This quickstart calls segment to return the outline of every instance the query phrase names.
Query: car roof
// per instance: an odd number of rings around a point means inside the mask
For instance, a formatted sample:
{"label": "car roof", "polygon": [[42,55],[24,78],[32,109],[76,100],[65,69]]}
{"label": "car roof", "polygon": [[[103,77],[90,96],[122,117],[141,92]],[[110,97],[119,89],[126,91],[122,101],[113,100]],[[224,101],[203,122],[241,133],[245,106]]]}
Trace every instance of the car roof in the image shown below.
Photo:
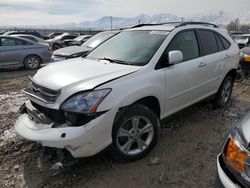
{"label": "car roof", "polygon": [[14,36],[18,37],[21,36],[25,36],[32,37],[37,39],[41,39],[39,37],[29,34],[14,34],[16,35],[11,35]]}

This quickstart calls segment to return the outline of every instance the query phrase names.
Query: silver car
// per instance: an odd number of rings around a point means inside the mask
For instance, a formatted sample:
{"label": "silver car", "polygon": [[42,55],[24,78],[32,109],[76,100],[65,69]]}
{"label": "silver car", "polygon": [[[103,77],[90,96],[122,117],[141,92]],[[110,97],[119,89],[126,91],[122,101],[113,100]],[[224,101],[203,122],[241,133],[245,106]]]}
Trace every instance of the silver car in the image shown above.
{"label": "silver car", "polygon": [[23,66],[28,69],[35,69],[39,68],[42,63],[46,63],[50,61],[51,56],[51,52],[49,50],[48,46],[30,40],[17,37],[9,36],[0,36],[0,69],[7,68],[16,68],[23,67]]}
{"label": "silver car", "polygon": [[54,62],[72,58],[74,58],[82,56],[86,54],[93,49],[120,32],[122,32],[119,30],[115,30],[117,31],[109,31],[101,32],[92,37],[85,42],[80,46],[71,46],[63,48],[56,50],[53,52],[51,61]]}

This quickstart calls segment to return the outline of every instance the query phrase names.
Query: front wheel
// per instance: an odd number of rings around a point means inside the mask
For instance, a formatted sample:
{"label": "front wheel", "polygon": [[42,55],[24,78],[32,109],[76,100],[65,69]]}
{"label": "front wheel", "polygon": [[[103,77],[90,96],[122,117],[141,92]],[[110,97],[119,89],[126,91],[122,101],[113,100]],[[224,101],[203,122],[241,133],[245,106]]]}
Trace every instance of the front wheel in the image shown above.
{"label": "front wheel", "polygon": [[114,126],[112,133],[113,145],[113,150],[117,158],[122,161],[131,161],[136,160],[141,158],[150,152],[154,147],[157,141],[159,128],[160,126],[159,119],[155,113],[147,107],[143,105],[139,104],[134,104],[126,109],[124,113],[120,116],[118,120],[115,121]]}
{"label": "front wheel", "polygon": [[223,81],[219,89],[213,102],[214,106],[218,108],[221,108],[226,106],[229,101],[229,100],[231,96],[234,82],[232,76],[230,75],[228,75]]}

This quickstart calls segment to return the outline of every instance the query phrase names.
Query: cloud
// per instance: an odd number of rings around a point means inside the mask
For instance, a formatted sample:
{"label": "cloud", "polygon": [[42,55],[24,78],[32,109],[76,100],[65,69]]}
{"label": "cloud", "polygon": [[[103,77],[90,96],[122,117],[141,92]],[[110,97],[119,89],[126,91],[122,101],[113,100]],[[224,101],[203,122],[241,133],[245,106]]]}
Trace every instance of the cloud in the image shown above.
{"label": "cloud", "polygon": [[132,17],[141,14],[148,14],[150,15],[162,13],[170,13],[184,17],[203,12],[207,12],[211,10],[218,10],[234,12],[242,12],[249,3],[248,0],[199,0],[201,1],[193,0],[124,0],[53,0],[0,0],[0,13],[1,21],[0,25],[41,25],[78,22],[96,19],[105,16],[111,16]]}

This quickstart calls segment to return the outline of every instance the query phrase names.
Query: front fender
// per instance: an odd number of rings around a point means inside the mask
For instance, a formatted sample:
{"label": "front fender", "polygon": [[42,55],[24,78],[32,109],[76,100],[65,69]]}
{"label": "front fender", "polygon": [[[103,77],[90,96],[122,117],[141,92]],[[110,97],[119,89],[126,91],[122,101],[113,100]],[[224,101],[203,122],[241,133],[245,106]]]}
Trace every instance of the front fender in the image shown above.
{"label": "front fender", "polygon": [[133,74],[111,82],[101,86],[100,88],[112,88],[111,92],[103,101],[99,106],[97,110],[100,111],[108,110],[114,108],[119,108],[130,105],[139,100],[146,97],[154,97],[158,100],[160,105],[161,113],[164,112],[165,104],[165,91],[166,93],[165,84],[165,73],[160,70],[158,71],[153,71],[148,73],[140,74]]}

